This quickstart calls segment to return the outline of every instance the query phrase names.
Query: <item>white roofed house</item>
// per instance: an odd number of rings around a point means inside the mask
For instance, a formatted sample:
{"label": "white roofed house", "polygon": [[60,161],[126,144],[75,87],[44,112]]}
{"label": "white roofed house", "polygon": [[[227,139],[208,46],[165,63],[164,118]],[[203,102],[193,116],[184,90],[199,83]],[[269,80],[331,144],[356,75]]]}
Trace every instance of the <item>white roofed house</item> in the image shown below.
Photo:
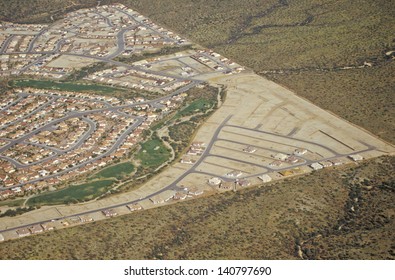
{"label": "white roofed house", "polygon": [[193,142],[191,146],[197,148],[205,148],[206,146],[205,142],[195,141],[197,142]]}
{"label": "white roofed house", "polygon": [[274,161],[270,163],[269,162],[269,166],[274,167],[280,167],[283,163],[283,162],[279,160],[276,160]]}
{"label": "white roofed house", "polygon": [[35,224],[37,225],[33,225],[29,227],[30,232],[33,234],[42,233],[44,230],[40,224]]}
{"label": "white roofed house", "polygon": [[241,176],[242,176],[243,173],[241,171],[237,170],[233,170],[233,171],[227,173],[226,176],[232,178],[237,178]]}
{"label": "white roofed house", "polygon": [[256,152],[257,149],[253,146],[248,146],[244,148],[243,151],[244,152],[248,153],[252,153]]}
{"label": "white roofed house", "polygon": [[44,230],[45,231],[55,230],[54,229],[55,227],[53,222],[49,222],[41,224],[41,226]]}
{"label": "white roofed house", "polygon": [[187,198],[188,194],[183,192],[178,192],[174,194],[173,199],[174,200],[183,200]]}
{"label": "white roofed house", "polygon": [[349,155],[349,158],[353,160],[354,161],[359,161],[363,160],[363,157],[362,156],[358,154],[353,154],[355,155]]}
{"label": "white roofed house", "polygon": [[189,164],[193,164],[197,161],[193,159],[192,159],[189,157],[184,156],[181,160],[180,162],[183,163]]}
{"label": "white roofed house", "polygon": [[295,164],[301,162],[301,161],[298,157],[291,155],[289,156],[288,156],[286,160],[288,163]]}
{"label": "white roofed house", "polygon": [[318,163],[314,163],[309,166],[314,170],[318,170],[323,168],[323,165],[322,165]]}
{"label": "white roofed house", "polygon": [[307,150],[305,149],[299,148],[294,151],[294,155],[301,156],[307,153]]}
{"label": "white roofed house", "polygon": [[269,175],[265,174],[262,175],[257,177],[261,180],[263,181],[261,182],[265,182],[264,183],[272,181],[272,179]]}
{"label": "white roofed house", "polygon": [[17,233],[19,237],[29,236],[31,233],[28,228],[23,228],[16,230],[16,234]]}
{"label": "white roofed house", "polygon": [[201,155],[202,153],[203,152],[199,149],[196,149],[192,147],[188,150],[187,154],[190,155]]}
{"label": "white roofed house", "polygon": [[281,153],[277,153],[277,154],[272,155],[272,157],[278,160],[284,161],[289,157],[285,154]]}
{"label": "white roofed house", "polygon": [[140,204],[136,203],[132,204],[127,205],[127,207],[131,212],[136,211],[142,210],[143,208]]}
{"label": "white roofed house", "polygon": [[335,158],[336,159],[332,159],[331,161],[334,166],[338,166],[343,164],[345,162],[343,160]]}
{"label": "white roofed house", "polygon": [[203,190],[200,189],[196,187],[192,187],[188,190],[188,194],[196,196],[203,194]]}
{"label": "white roofed house", "polygon": [[113,209],[106,209],[101,212],[107,217],[113,217],[118,215],[118,213]]}
{"label": "white roofed house", "polygon": [[216,186],[221,184],[222,180],[216,177],[213,177],[209,179],[208,182],[210,185]]}
{"label": "white roofed house", "polygon": [[325,168],[330,167],[334,164],[330,161],[323,161],[318,163],[320,164]]}
{"label": "white roofed house", "polygon": [[151,197],[150,200],[153,204],[162,204],[169,201],[169,200],[173,198],[176,192],[171,190],[167,190],[165,191],[164,191]]}
{"label": "white roofed house", "polygon": [[91,217],[87,215],[83,215],[85,216],[79,216],[80,221],[83,223],[90,222],[94,221],[95,220]]}

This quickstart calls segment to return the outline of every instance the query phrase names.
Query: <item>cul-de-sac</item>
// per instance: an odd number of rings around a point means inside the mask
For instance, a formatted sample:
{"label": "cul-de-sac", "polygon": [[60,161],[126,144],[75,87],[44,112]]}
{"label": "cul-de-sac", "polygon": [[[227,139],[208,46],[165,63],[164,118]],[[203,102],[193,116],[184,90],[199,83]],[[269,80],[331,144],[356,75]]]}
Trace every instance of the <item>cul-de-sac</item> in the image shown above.
{"label": "cul-de-sac", "polygon": [[334,169],[344,165],[356,164],[370,158],[394,154],[395,147],[365,130],[309,102],[283,87],[256,74],[251,70],[212,50],[203,47],[153,22],[143,15],[121,4],[114,4],[69,12],[64,18],[49,24],[18,24],[4,22],[0,24],[0,75],[12,79],[12,88],[0,96],[0,242],[113,217],[195,198],[203,199],[218,193],[243,189],[306,174],[322,169]]}

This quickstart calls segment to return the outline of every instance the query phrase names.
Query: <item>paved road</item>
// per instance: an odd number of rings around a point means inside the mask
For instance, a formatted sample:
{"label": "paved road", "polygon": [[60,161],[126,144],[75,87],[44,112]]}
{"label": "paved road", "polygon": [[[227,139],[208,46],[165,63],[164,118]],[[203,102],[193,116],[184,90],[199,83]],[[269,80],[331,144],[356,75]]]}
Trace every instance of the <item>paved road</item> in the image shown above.
{"label": "paved road", "polygon": [[290,140],[295,141],[295,140],[300,142],[313,145],[318,146],[329,151],[334,154],[339,156],[345,154],[341,154],[334,150],[326,146],[319,143],[314,142],[305,140],[303,139],[297,138],[270,132],[254,129],[240,126],[232,125],[228,125],[226,126],[238,128],[244,130],[252,131],[257,132],[282,138]]}
{"label": "paved road", "polygon": [[[16,160],[10,157],[1,155],[0,154],[0,158],[6,160],[10,162],[17,168],[20,168],[25,166]],[[4,189],[7,189],[5,188],[1,188],[0,186],[0,191]],[[11,186],[10,188],[12,188]]]}
{"label": "paved road", "polygon": [[22,73],[26,71],[31,67],[37,64],[42,62],[47,58],[53,54],[47,54],[45,55],[44,55],[36,59],[30,63],[20,69],[19,72]]}
{"label": "paved road", "polygon": [[40,37],[41,36],[46,32],[48,31],[48,28],[45,28],[43,29],[36,35],[35,36],[30,43],[28,48],[27,51],[29,53],[33,51],[34,46],[36,42]]}
{"label": "paved road", "polygon": [[[83,117],[86,115],[108,111],[116,112],[121,109],[133,107],[145,104],[148,104],[152,106],[161,101],[170,99],[171,97],[179,94],[188,90],[193,87],[198,83],[194,82],[175,91],[169,95],[145,102],[141,102],[133,104],[124,105],[101,109],[96,109],[87,111],[79,112],[72,112],[67,115],[63,117],[52,121],[28,133],[17,139],[10,139],[10,142],[0,148],[0,154],[15,145],[21,143],[26,143],[26,139],[27,140],[34,135],[46,130],[50,129],[54,126],[68,119],[78,117]],[[34,183],[46,179],[52,178],[63,174],[81,167],[78,165],[66,170],[62,172],[55,174],[51,176],[47,176],[42,178],[29,181],[22,184],[15,185],[11,187],[1,187],[0,190],[4,190],[25,185],[25,184]],[[119,137],[116,143],[113,147],[110,151],[114,151],[121,145],[117,143],[122,143],[124,140],[132,130],[128,129],[124,134]],[[6,157],[2,158],[9,160],[15,167],[19,168],[23,168],[30,165],[24,165],[13,159]],[[86,135],[80,139],[76,145],[82,145],[82,143],[86,141],[93,129],[91,125],[89,132]],[[144,120],[136,117],[139,121],[133,125],[132,124],[133,129],[140,125]],[[50,157],[42,160],[43,161],[53,158],[65,153],[64,151]],[[105,156],[110,153],[106,152],[103,156],[93,159],[88,162],[84,163],[84,165],[94,161],[100,158]],[[75,147],[70,147],[66,152],[70,151]],[[126,135],[125,133],[129,131]]]}
{"label": "paved road", "polygon": [[[62,216],[61,219],[65,219],[77,216],[89,215],[90,214],[113,208],[125,206],[130,204],[137,203],[143,200],[149,199],[155,196],[168,190],[175,189],[180,189],[177,185],[179,182],[191,173],[193,173],[193,171],[204,159],[209,150],[211,149],[214,144],[214,140],[220,132],[223,126],[232,116],[228,116],[221,124],[217,129],[214,134],[213,140],[208,144],[206,149],[202,155],[196,163],[192,166],[191,170],[187,171],[171,184],[149,195],[136,200],[132,200],[127,202],[116,204],[109,207],[105,207],[87,211],[82,212],[71,215],[66,216]],[[8,228],[0,230],[0,233],[13,230],[17,230],[23,228],[29,227],[33,225],[49,222],[54,219],[50,219],[28,224],[19,226],[11,228]],[[55,219],[59,219],[59,217],[55,217]]]}
{"label": "paved road", "polygon": [[103,15],[99,12],[94,12],[92,13],[96,14],[101,17],[105,20],[109,27],[114,27],[114,25],[111,20],[107,17]]}
{"label": "paved road", "polygon": [[9,109],[10,107],[15,105],[21,101],[23,99],[27,97],[27,94],[26,94],[22,96],[21,96],[17,99],[14,101],[13,101],[9,104],[2,108],[0,108],[0,112],[2,112]]}
{"label": "paved road", "polygon": [[[55,95],[50,95],[51,96],[58,98],[62,98],[69,99],[86,101],[91,102],[91,101],[103,104],[104,105],[107,107],[112,107],[113,105],[108,102],[107,101],[96,98],[88,97],[90,98],[78,97],[70,97],[72,96],[53,94]],[[49,96],[48,94],[44,93],[33,93],[29,94],[25,93],[20,93],[17,95],[29,96],[27,95],[41,96],[48,97]]]}
{"label": "paved road", "polygon": [[2,126],[0,126],[0,130],[5,128],[11,125],[13,125],[23,120],[24,119],[26,119],[40,111],[57,100],[56,96],[55,98],[50,98],[50,100],[43,104],[38,107],[29,113],[13,121]]}
{"label": "paved road", "polygon": [[[188,172],[184,177],[191,173],[196,173],[203,174],[219,178],[225,181],[233,181],[234,179],[214,173],[198,170],[197,166],[202,162],[209,156],[214,156],[247,164],[252,165],[256,165],[267,169],[267,171],[256,174],[246,175],[240,178],[253,178],[263,174],[266,174],[272,172],[278,172],[287,170],[301,166],[309,165],[327,160],[331,160],[340,158],[344,158],[346,156],[354,155],[365,152],[375,150],[375,147],[365,143],[361,142],[363,144],[368,148],[357,151],[350,153],[339,153],[330,148],[315,142],[309,141],[303,139],[295,138],[274,133],[232,125],[223,123],[217,130],[209,145],[207,147],[205,151],[199,159]],[[284,167],[274,168],[269,166],[263,165],[262,166],[234,158],[219,155],[211,153],[211,149],[216,141],[225,141],[240,144],[247,145],[249,144],[227,139],[219,138],[219,134],[223,128],[229,126],[227,127],[234,127],[249,130],[265,134],[276,136],[282,138],[290,139],[318,146],[332,152],[333,156],[316,160],[305,159],[304,157],[294,156],[304,161]],[[254,145],[254,147],[267,150],[278,153],[279,152],[283,153],[283,151],[272,149],[265,147]],[[277,143],[282,144],[280,141]],[[295,148],[299,148],[297,145]]]}
{"label": "paved road", "polygon": [[[226,69],[225,71],[231,71],[232,69],[227,65],[222,62],[218,59],[215,58],[210,55],[205,53],[201,53],[200,55],[201,55],[214,62],[214,63],[218,64],[225,69]],[[224,71],[225,70],[222,70],[220,71]]]}
{"label": "paved road", "polygon": [[225,118],[221,124],[219,125],[207,146],[200,157],[199,158],[192,166],[192,167],[178,178],[170,185],[166,188],[164,190],[170,189],[177,186],[177,184],[190,174],[195,172],[196,168],[202,163],[209,154],[217,138],[223,127],[230,119],[233,115],[229,115],[229,116]]}
{"label": "paved road", "polygon": [[[14,139],[0,149],[0,153],[19,143],[24,143],[32,136],[42,131],[46,130],[59,123],[70,118],[81,117],[82,119],[86,115],[108,111],[117,111],[124,108],[128,108],[146,104],[155,107],[162,101],[168,100],[172,97],[188,90],[203,82],[204,81],[193,79],[187,79],[191,81],[188,85],[182,87],[165,96],[154,99],[147,102],[141,102],[130,105],[116,106],[108,106],[104,109],[99,109],[80,112],[73,112],[66,116],[50,122],[17,139]],[[125,41],[124,37],[125,33],[139,25],[143,26],[150,30],[154,33],[159,35],[166,42],[177,42],[177,40],[170,38],[143,22],[139,22],[139,24],[122,29],[117,35],[117,51],[106,57],[97,57],[84,54],[64,53],[65,54],[87,58],[93,58],[105,62],[142,72],[174,79],[175,82],[185,81],[185,79],[159,71],[154,71],[111,60],[120,54],[125,50]],[[52,175],[32,180],[25,183],[34,183],[45,179],[49,179],[69,172],[108,155],[109,155],[119,148],[129,134],[145,120],[137,117],[136,122],[126,129],[108,151],[95,158],[79,164],[74,167]],[[36,42],[48,29],[46,28],[42,30],[32,39],[26,52],[15,52],[15,54],[40,54],[44,55],[36,59],[21,69],[22,73],[32,66],[42,61],[49,56],[58,53],[65,39],[62,39],[58,41],[54,50],[47,52],[33,52]],[[68,151],[74,149],[79,145],[86,141],[89,136],[96,127],[91,123],[90,129],[79,141],[75,146],[69,148]],[[151,194],[143,199],[147,199],[160,193],[168,189],[176,188],[175,183],[163,189]],[[0,53],[8,48],[8,44],[11,42],[13,35],[4,42]],[[17,167],[21,167],[21,164],[10,158],[6,158]],[[88,214],[106,209],[98,209],[78,214],[81,215]],[[33,115],[34,113],[48,105],[49,103],[41,106],[29,115]],[[57,153],[54,157],[66,152],[54,149],[51,149]],[[113,25],[109,18],[103,16],[106,20],[111,28]],[[119,9],[118,10],[132,19],[135,20],[131,15]],[[19,102],[20,98],[13,103],[2,110],[4,110]],[[125,205],[140,201],[136,200],[119,205]],[[20,184],[12,187],[22,186],[24,184]],[[8,188],[0,188],[1,190]]]}
{"label": "paved road", "polygon": [[3,43],[0,49],[0,54],[6,54],[7,49],[10,43],[15,36],[16,35],[11,35],[4,41],[3,42]]}
{"label": "paved road", "polygon": [[125,51],[125,33],[126,33],[131,30],[132,30],[138,26],[139,25],[134,25],[136,26],[131,26],[123,29],[119,32],[118,33],[116,37],[117,37],[117,50],[113,53],[104,57],[107,59],[112,59],[118,56],[123,52]]}
{"label": "paved road", "polygon": [[[210,173],[197,170],[197,168],[208,156],[212,156],[211,150],[216,141],[224,139],[219,138],[219,134],[225,126],[234,127],[257,132],[285,139],[290,139],[299,141],[303,143],[315,145],[332,152],[334,156],[328,159],[336,158],[351,154],[346,154],[341,154],[321,144],[278,134],[227,124],[227,123],[232,116],[230,114],[217,128],[206,149],[201,156],[192,167],[170,184],[141,199],[148,199],[167,190],[179,190],[177,184],[191,173],[201,173],[223,178],[225,180],[231,180],[230,178],[226,178]],[[154,106],[160,102],[191,88],[202,82],[201,80],[193,79],[187,79],[192,81],[190,84],[177,90],[166,96],[162,97],[146,102],[135,103],[131,105],[113,106],[106,108],[72,113],[68,116],[51,122],[16,140],[10,140],[13,141],[0,149],[1,152],[15,144],[23,142],[36,133],[45,130],[54,125],[68,118],[79,117],[84,118],[85,115],[97,113],[105,111],[117,111],[121,109],[146,104]],[[172,78],[176,81],[186,81],[177,76],[164,73],[160,71],[154,71],[112,60],[115,57],[124,51],[125,47],[124,34],[132,27],[128,27],[117,33],[117,51],[106,57],[97,57],[83,54],[65,53],[65,54],[88,58],[93,58],[101,61],[147,73]],[[119,147],[130,133],[143,122],[143,118],[136,118],[137,122],[130,126],[117,140],[111,148],[105,153],[94,159],[79,164],[72,168],[50,176],[28,182],[32,183],[64,174],[81,167],[102,157],[109,155]],[[58,42],[53,52],[32,52],[36,40],[47,30],[43,29],[32,41],[29,45],[27,52],[15,52],[19,53],[51,55],[59,51],[62,43],[62,39]],[[111,208],[123,206],[141,201],[140,199],[114,205],[75,214],[62,218],[67,218],[94,213]],[[204,54],[204,56],[230,71],[228,66],[216,59],[208,55]],[[163,38],[165,35],[140,21],[139,24],[149,29]],[[257,165],[271,171],[279,171],[289,169],[289,166],[276,169],[261,165]],[[8,38],[4,43],[0,53],[6,49],[13,38]],[[9,230],[14,230],[36,224],[38,222],[28,225],[24,225],[10,229],[0,230],[0,233]],[[305,165],[316,161],[305,160],[303,163],[297,164],[291,167]],[[355,154],[366,151],[373,150],[373,146],[367,146],[366,149],[352,153]],[[249,162],[239,160],[224,156],[219,156],[224,158],[250,164]],[[80,140],[78,144],[86,140],[89,136],[87,132]],[[136,20],[131,15],[120,9],[116,8],[119,11],[125,14],[130,18]],[[30,66],[43,60],[45,56],[29,64]],[[172,42],[178,41],[171,38],[164,38],[165,41]],[[245,178],[256,176],[257,174],[245,176]],[[112,24],[107,17],[107,24]],[[46,220],[38,223],[48,222],[52,220]]]}
{"label": "paved road", "polygon": [[52,159],[56,158],[73,150],[75,150],[79,147],[84,144],[84,143],[92,134],[96,129],[96,123],[89,119],[85,117],[81,117],[81,119],[87,122],[89,126],[89,128],[74,145],[64,150],[48,146],[44,144],[35,143],[31,143],[27,141],[22,142],[25,144],[28,144],[40,147],[51,150],[55,152],[55,154],[38,161],[28,164],[23,164],[18,167],[18,166],[15,167],[20,168],[24,168],[42,163],[42,162],[46,162]]}
{"label": "paved road", "polygon": [[0,188],[0,190],[4,190],[9,189],[16,187],[20,187],[26,184],[33,184],[43,180],[54,178],[80,168],[88,164],[98,160],[109,155],[110,155],[118,149],[123,143],[130,133],[143,123],[144,119],[140,117],[136,117],[137,121],[127,128],[112,146],[112,147],[105,152],[92,159],[85,161],[65,170],[52,175],[47,176],[40,178],[28,181],[24,183],[12,186],[13,187],[4,188]]}
{"label": "paved road", "polygon": [[121,9],[117,8],[115,8],[115,9],[124,14],[128,16],[129,18],[150,30],[154,33],[158,35],[163,38],[165,42],[172,42],[174,43],[178,41],[176,40],[168,37],[157,30],[154,29],[149,25],[141,21],[139,21],[131,15]]}

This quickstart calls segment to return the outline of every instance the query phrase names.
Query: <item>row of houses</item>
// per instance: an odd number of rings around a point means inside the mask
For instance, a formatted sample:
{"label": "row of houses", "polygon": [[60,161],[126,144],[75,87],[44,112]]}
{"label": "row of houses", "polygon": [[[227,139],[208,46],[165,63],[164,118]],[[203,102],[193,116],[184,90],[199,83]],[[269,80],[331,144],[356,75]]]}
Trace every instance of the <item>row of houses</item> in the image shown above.
{"label": "row of houses", "polygon": [[[336,166],[344,164],[346,162],[342,159],[340,158],[334,158],[336,159],[326,160],[328,161],[315,162],[310,165],[310,167],[314,170],[318,170],[329,167],[334,166]],[[353,155],[349,155],[348,158],[355,162],[357,162],[363,160],[363,156],[362,156],[358,154],[351,154]]]}
{"label": "row of houses", "polygon": [[173,201],[185,200],[186,198],[190,198],[202,195],[204,192],[201,188],[195,187],[186,187],[181,191],[167,190],[161,193],[154,196],[150,197],[150,201],[154,204],[162,204],[166,202]]}

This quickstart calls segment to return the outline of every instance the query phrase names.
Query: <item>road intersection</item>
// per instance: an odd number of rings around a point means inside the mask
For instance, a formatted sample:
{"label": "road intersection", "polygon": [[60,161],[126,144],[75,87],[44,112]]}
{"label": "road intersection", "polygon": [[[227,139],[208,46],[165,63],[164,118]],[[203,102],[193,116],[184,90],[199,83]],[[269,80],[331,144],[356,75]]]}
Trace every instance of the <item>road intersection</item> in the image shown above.
{"label": "road intersection", "polygon": [[[155,85],[155,90],[163,95],[151,100],[114,105],[110,102],[93,97],[90,102],[99,106],[88,110],[73,110],[62,116],[51,120],[17,138],[0,137],[7,143],[0,147],[0,159],[10,162],[17,168],[25,168],[31,165],[22,163],[9,156],[1,154],[20,144],[27,144],[51,150],[54,154],[40,161],[51,160],[80,148],[98,131],[100,124],[94,117],[104,115],[113,115],[117,118],[126,118],[130,121],[106,150],[95,157],[74,164],[59,172],[8,187],[1,187],[0,191],[35,183],[72,172],[110,155],[118,149],[130,135],[147,120],[147,116],[128,115],[121,110],[146,106],[155,110],[184,92],[202,84],[222,85],[227,91],[227,96],[220,107],[199,129],[193,139],[193,143],[203,143],[204,149],[200,155],[189,155],[194,159],[193,164],[174,163],[137,189],[123,194],[81,204],[46,208],[52,212],[43,218],[43,210],[31,211],[19,217],[2,219],[0,231],[7,239],[17,238],[15,230],[54,221],[65,221],[74,217],[97,214],[104,210],[124,207],[138,203],[147,208],[159,206],[152,199],[160,195],[179,192],[188,193],[188,189],[195,188],[207,193],[221,192],[218,187],[207,184],[213,176],[223,183],[250,180],[252,185],[262,184],[257,178],[267,174],[271,179],[286,178],[288,173],[297,175],[313,171],[312,165],[337,162],[352,163],[353,157],[370,158],[394,153],[395,147],[300,98],[288,90],[248,71],[238,70],[242,67],[209,50],[192,50],[150,60],[143,63],[125,63],[114,60],[125,52],[129,43],[128,32],[137,28],[149,33],[149,40],[162,40],[163,44],[182,45],[183,41],[156,26],[147,19],[120,6],[114,6],[111,11],[126,15],[132,24],[122,28],[122,17],[111,18],[98,10],[90,11],[106,23],[105,30],[111,32],[114,46],[93,55],[91,49],[81,51],[73,45],[66,49],[68,42],[74,40],[77,30],[84,27],[83,23],[76,23],[64,31],[64,38],[58,39],[51,50],[44,50],[40,45],[53,27],[44,26],[31,41],[26,51],[8,49],[16,37],[10,34],[0,47],[0,55],[42,55],[31,59],[28,64],[17,71],[18,75],[26,73],[52,56],[64,56],[108,63],[115,73],[132,70],[140,73],[126,76],[126,79],[136,78],[144,80],[151,75],[161,77],[167,83]],[[60,123],[76,119],[87,125],[87,129],[81,134],[76,142],[66,149],[28,141],[34,136],[57,127]],[[74,99],[78,103],[85,102],[85,98],[60,95],[51,95],[48,100],[22,117],[0,126],[4,129],[32,116],[63,99]],[[0,113],[5,112],[32,94],[22,92],[17,95],[14,100],[0,108]],[[104,80],[116,79],[115,75],[94,73]],[[164,93],[164,89],[183,82],[181,86]],[[245,152],[244,147],[255,147],[251,153]],[[195,72],[186,77],[188,66]],[[55,68],[44,71],[59,73]],[[295,150],[304,150],[303,154],[297,154]],[[161,205],[173,200],[169,197]],[[236,171],[236,177],[228,176]],[[100,37],[98,43],[107,39]],[[278,166],[271,164],[277,160]]]}

